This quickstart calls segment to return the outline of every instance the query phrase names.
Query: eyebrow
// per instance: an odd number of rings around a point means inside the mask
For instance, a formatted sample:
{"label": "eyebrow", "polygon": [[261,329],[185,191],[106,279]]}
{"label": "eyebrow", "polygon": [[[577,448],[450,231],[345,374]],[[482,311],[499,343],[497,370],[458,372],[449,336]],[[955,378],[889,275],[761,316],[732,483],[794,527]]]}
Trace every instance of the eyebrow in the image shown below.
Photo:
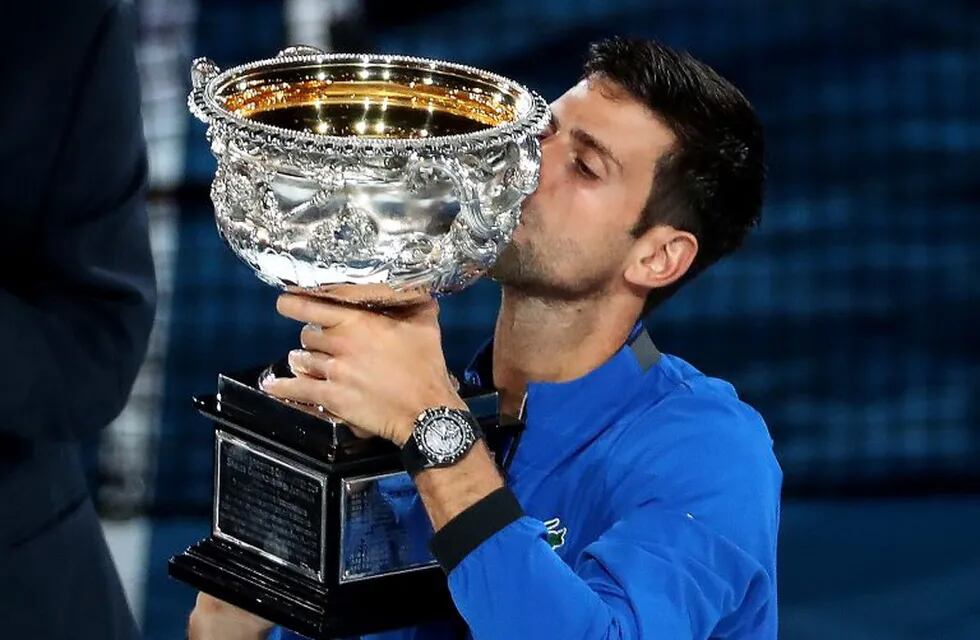
{"label": "eyebrow", "polygon": [[[622,173],[623,167],[619,160],[613,155],[609,148],[589,133],[579,128],[574,128],[568,133],[577,141],[581,144],[594,150],[601,156],[606,158],[615,164]],[[557,116],[552,113],[552,125],[555,130],[560,130],[559,123]]]}

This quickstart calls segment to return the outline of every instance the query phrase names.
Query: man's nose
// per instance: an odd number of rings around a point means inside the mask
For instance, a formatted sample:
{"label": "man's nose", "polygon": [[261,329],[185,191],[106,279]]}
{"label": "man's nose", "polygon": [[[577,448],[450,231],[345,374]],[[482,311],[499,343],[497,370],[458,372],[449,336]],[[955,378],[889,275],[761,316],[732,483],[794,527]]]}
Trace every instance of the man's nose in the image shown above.
{"label": "man's nose", "polygon": [[534,193],[539,193],[547,190],[557,172],[559,157],[559,142],[554,135],[545,138],[541,142],[541,159],[539,173],[538,185]]}

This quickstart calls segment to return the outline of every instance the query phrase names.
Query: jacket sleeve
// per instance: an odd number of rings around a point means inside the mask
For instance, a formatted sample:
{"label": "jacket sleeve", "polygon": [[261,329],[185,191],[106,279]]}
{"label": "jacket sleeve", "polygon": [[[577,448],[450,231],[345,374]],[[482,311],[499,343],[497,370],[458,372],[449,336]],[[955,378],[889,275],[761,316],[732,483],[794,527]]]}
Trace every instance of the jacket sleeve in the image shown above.
{"label": "jacket sleeve", "polygon": [[[620,506],[610,526],[567,563],[548,544],[544,524],[523,514],[518,504],[504,520],[493,521],[505,508],[483,513],[466,524],[466,517],[480,510],[479,502],[441,529],[432,540],[433,551],[448,572],[449,587],[457,607],[477,640],[541,638],[684,640],[737,633],[746,637],[775,637],[775,549],[781,476],[761,419],[742,410],[701,406],[692,420],[690,409],[701,401],[684,397],[671,406],[660,406],[655,426],[684,433],[669,450],[653,450],[639,445],[641,436],[623,438],[638,457],[628,460],[635,471],[606,489],[609,502]],[[649,475],[653,456],[657,458],[656,477]],[[641,422],[636,433],[651,430]],[[455,536],[451,544],[440,537]]]}
{"label": "jacket sleeve", "polygon": [[584,551],[574,568],[565,564],[546,542],[544,524],[525,516],[504,527],[467,556],[448,576],[455,604],[478,640],[555,637],[589,639],[640,639],[675,640],[708,637],[720,620],[738,606],[761,610],[771,597],[764,568],[738,548],[684,515],[663,512],[649,504],[619,523]]}
{"label": "jacket sleeve", "polygon": [[[709,637],[722,619],[738,608],[749,620],[771,603],[770,582],[762,566],[738,547],[685,514],[667,513],[654,504],[643,505],[585,549],[574,568],[567,565],[546,542],[546,530],[542,523],[524,515],[501,529],[478,546],[448,573],[449,586],[456,606],[476,640],[538,640],[542,638],[678,640]],[[282,632],[271,634],[269,640],[299,638]],[[434,638],[443,636],[420,634],[416,637]]]}
{"label": "jacket sleeve", "polygon": [[42,233],[36,240],[39,259],[20,276],[30,284],[16,291],[0,288],[0,351],[3,355],[4,384],[0,386],[0,434],[26,439],[80,437],[99,429],[113,419],[124,406],[146,348],[154,311],[155,287],[145,207],[146,154],[139,109],[140,100],[130,15],[126,6],[116,2],[107,9],[94,35],[79,40],[86,43],[86,50],[65,53],[84,56],[86,63],[72,95],[71,121],[62,130],[62,139],[39,216]]}

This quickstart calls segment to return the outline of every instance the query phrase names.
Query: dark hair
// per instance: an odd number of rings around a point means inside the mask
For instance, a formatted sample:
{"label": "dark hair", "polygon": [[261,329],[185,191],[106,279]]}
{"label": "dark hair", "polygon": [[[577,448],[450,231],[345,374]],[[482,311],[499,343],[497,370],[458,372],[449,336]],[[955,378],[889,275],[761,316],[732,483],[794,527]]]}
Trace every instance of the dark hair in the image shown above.
{"label": "dark hair", "polygon": [[656,167],[654,185],[638,221],[631,232],[637,237],[655,225],[666,224],[691,233],[699,240],[699,250],[689,271],[672,286],[651,291],[642,310],[644,315],[669,297],[683,284],[738,247],[748,231],[760,221],[764,175],[762,127],[751,105],[741,92],[712,69],[685,52],[680,52],[656,42],[615,37],[591,45],[582,77],[598,75],[612,81],[651,110],[674,134],[676,142],[659,160]]}

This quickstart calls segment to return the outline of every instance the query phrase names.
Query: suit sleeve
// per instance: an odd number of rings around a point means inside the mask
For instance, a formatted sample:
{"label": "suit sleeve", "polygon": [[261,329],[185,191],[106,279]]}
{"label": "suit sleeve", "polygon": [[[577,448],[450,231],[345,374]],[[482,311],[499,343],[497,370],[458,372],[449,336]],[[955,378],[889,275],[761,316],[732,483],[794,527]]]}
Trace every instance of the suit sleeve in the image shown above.
{"label": "suit sleeve", "polygon": [[41,211],[43,236],[37,240],[38,259],[22,277],[32,284],[16,292],[0,288],[0,343],[6,384],[0,387],[0,434],[27,439],[83,437],[111,421],[124,406],[146,348],[154,310],[155,286],[145,207],[146,154],[139,109],[140,101],[129,8],[117,3],[107,9],[95,33],[83,39],[88,49],[65,54],[85,56],[84,72],[71,96],[73,120],[63,129],[62,140]]}

